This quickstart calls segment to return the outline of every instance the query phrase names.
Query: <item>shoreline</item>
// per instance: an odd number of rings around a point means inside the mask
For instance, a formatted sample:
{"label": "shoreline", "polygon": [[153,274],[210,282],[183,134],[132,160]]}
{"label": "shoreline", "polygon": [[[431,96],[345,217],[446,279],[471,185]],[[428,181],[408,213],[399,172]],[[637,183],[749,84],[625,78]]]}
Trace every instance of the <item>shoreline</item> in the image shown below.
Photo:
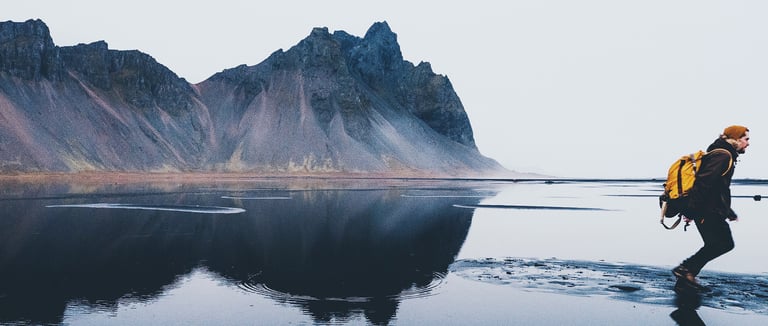
{"label": "shoreline", "polygon": [[[529,182],[562,183],[581,182],[664,182],[664,179],[652,178],[576,178],[545,176],[525,173],[518,173],[512,172],[506,175],[494,174],[481,174],[474,171],[464,174],[456,173],[452,174],[432,173],[420,171],[372,172],[286,172],[282,173],[236,172],[185,171],[173,172],[110,171],[83,171],[81,172],[42,172],[0,173],[0,183],[18,182],[25,183],[64,182],[91,183],[126,183],[124,184],[155,182],[181,182],[185,183],[263,181],[274,180],[385,180],[408,181],[468,181]],[[751,184],[755,185],[768,184],[768,179],[757,179],[743,178],[733,180],[733,184]]]}
{"label": "shoreline", "polygon": [[89,181],[129,183],[134,182],[169,181],[179,181],[190,182],[201,181],[205,182],[212,181],[235,181],[269,179],[391,179],[409,179],[413,178],[428,179],[441,178],[446,176],[416,174],[364,173],[297,173],[273,174],[237,172],[71,172],[36,172],[34,173],[0,174],[0,182],[7,181]]}
{"label": "shoreline", "polygon": [[47,182],[126,183],[161,182],[183,182],[187,183],[204,182],[234,182],[268,180],[312,180],[377,180],[433,180],[466,181],[492,180],[505,181],[550,180],[539,178],[533,178],[525,174],[504,176],[494,175],[483,175],[475,173],[459,174],[448,174],[417,172],[374,172],[370,173],[354,172],[270,173],[244,172],[134,172],[90,171],[86,172],[36,172],[5,174],[0,174],[0,182],[25,182],[30,183]]}

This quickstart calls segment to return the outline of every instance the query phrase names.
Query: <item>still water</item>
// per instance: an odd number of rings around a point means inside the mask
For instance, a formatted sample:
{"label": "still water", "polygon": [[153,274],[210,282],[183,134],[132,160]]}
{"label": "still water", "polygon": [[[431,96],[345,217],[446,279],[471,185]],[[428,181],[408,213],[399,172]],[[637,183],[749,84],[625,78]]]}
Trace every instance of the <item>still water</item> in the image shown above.
{"label": "still water", "polygon": [[[452,266],[488,259],[558,259],[625,264],[666,272],[697,249],[700,243],[695,229],[666,231],[660,226],[656,201],[660,188],[659,182],[625,181],[514,182],[510,181],[264,179],[214,183],[92,184],[52,183],[3,183],[0,199],[0,324],[135,325],[436,324],[590,324],[638,322],[675,324],[668,316],[675,308],[670,294],[656,294],[661,303],[643,304],[644,297],[631,302],[606,298],[600,293],[573,295],[519,288],[474,280],[452,272]],[[749,199],[746,195],[766,194],[766,184],[754,182],[734,185],[734,207],[743,218],[732,225],[737,249],[706,267],[714,271],[766,276],[768,264],[763,251],[768,202]],[[767,321],[764,310],[729,311],[704,307],[699,312],[708,321]],[[565,308],[543,314],[554,306]]]}

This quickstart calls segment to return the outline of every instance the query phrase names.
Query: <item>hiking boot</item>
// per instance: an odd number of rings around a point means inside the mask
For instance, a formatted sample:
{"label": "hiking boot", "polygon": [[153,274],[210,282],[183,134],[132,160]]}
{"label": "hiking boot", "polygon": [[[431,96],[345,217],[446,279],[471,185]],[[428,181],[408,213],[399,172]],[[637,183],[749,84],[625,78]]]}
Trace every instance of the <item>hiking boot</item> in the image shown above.
{"label": "hiking boot", "polygon": [[692,290],[699,292],[708,292],[709,290],[708,288],[698,283],[694,274],[689,271],[684,265],[680,265],[672,270],[673,275],[678,279],[676,286],[676,293],[681,282],[687,287]]}
{"label": "hiking boot", "polygon": [[672,269],[672,274],[678,278],[687,278],[689,274],[690,275],[694,275],[685,267],[686,266],[680,265]]}

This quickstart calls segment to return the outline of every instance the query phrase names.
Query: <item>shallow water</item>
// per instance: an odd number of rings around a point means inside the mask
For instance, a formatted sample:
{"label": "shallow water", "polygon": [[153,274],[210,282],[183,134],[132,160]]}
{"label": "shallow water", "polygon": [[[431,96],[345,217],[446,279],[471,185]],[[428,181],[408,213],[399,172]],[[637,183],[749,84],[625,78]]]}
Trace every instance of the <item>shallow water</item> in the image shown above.
{"label": "shallow water", "polygon": [[[3,184],[0,209],[0,324],[57,324],[80,325],[131,324],[510,324],[605,324],[626,323],[675,324],[668,314],[676,310],[671,275],[663,274],[701,246],[696,229],[666,231],[659,223],[657,200],[660,185],[655,182],[531,182],[423,180],[281,180],[271,179],[209,184],[82,185],[78,184]],[[722,275],[732,275],[736,281],[765,283],[768,264],[762,251],[768,201],[756,201],[745,197],[768,192],[765,183],[734,184],[734,208],[742,218],[732,226],[737,248],[706,267],[701,280],[724,284]],[[740,296],[705,296],[697,312],[706,322],[768,322],[764,297],[750,295],[751,288],[710,283],[722,292],[741,289]],[[533,278],[546,279],[546,268],[536,277],[521,277],[521,268],[508,262],[533,261],[532,266],[543,266],[554,261],[581,262],[591,276],[570,272],[568,282],[532,282]],[[617,266],[630,266],[649,273],[629,273],[645,283],[632,285],[632,278],[616,281]],[[567,284],[588,283],[577,291]],[[749,304],[728,304],[733,297]],[[568,262],[553,267],[567,272]]]}

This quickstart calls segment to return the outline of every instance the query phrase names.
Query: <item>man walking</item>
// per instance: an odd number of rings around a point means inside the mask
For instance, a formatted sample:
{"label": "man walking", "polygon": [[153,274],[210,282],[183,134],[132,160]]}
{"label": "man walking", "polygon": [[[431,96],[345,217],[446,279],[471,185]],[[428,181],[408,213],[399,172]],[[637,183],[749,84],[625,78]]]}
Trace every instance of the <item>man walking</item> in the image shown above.
{"label": "man walking", "polygon": [[731,201],[730,184],[735,168],[735,164],[739,154],[744,154],[746,149],[749,145],[749,129],[739,125],[726,127],[721,136],[712,143],[707,149],[709,153],[702,160],[701,165],[696,173],[696,179],[692,188],[689,193],[689,202],[684,214],[687,218],[693,220],[704,242],[703,247],[672,270],[678,281],[676,291],[681,283],[698,291],[706,290],[697,282],[696,277],[704,266],[709,262],[734,248],[734,243],[729,225],[727,220],[733,221],[737,219],[737,215],[731,208]]}

